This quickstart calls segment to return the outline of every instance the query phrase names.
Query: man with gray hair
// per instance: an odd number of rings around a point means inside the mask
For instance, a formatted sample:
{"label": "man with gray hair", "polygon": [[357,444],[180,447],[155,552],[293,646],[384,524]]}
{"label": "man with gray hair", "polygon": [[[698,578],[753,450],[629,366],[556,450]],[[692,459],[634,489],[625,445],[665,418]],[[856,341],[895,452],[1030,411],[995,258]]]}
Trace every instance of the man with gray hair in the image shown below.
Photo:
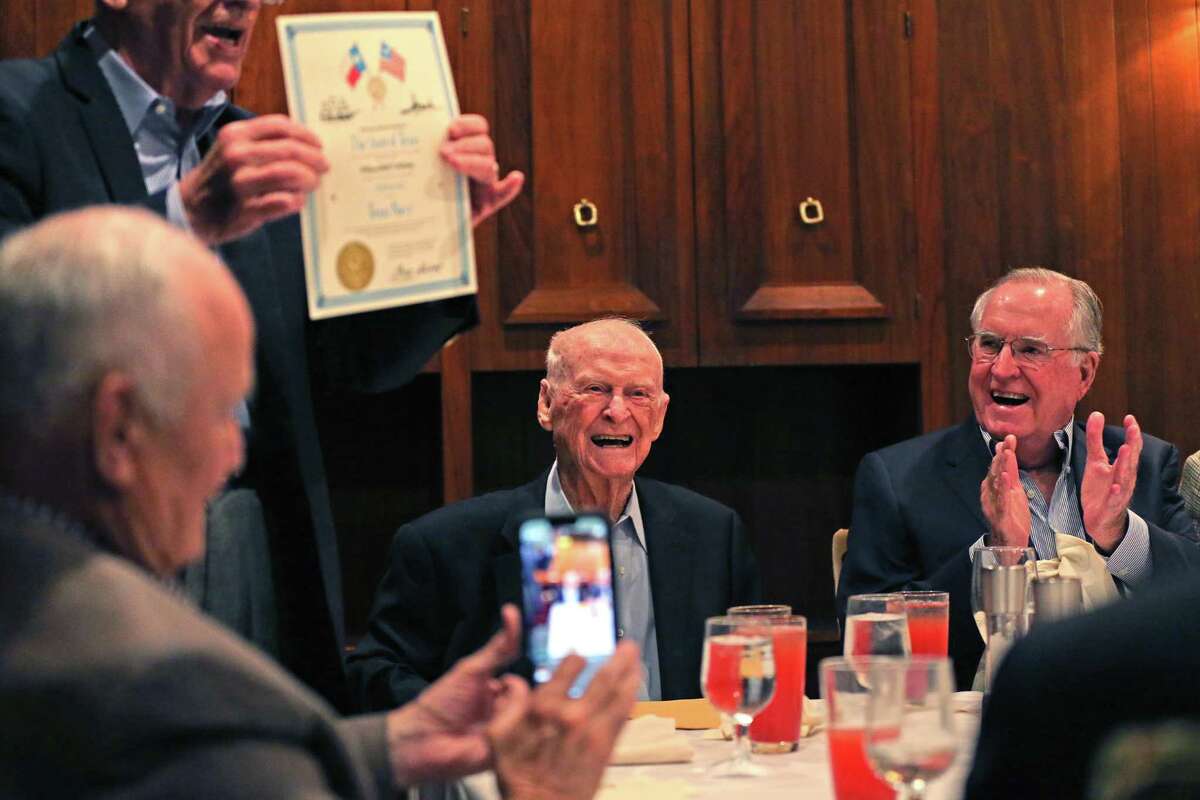
{"label": "man with gray hair", "polygon": [[1118,586],[1138,589],[1173,572],[1200,566],[1200,550],[1186,537],[1192,526],[1178,493],[1179,457],[1175,447],[1142,433],[1133,415],[1126,415],[1121,426],[1105,426],[1103,414],[1093,412],[1082,427],[1073,414],[1094,381],[1103,350],[1101,302],[1086,283],[1045,268],[1027,267],[1010,271],[977,299],[971,317],[969,390],[974,414],[962,425],[913,439],[866,455],[858,468],[848,549],[838,590],[839,615],[851,594],[919,588],[950,592],[950,648],[960,688],[970,688],[983,646],[970,611],[971,554],[983,545],[1031,546],[1042,560],[1057,557],[1056,534],[1067,534],[1092,542]]}
{"label": "man with gray hair", "polygon": [[515,608],[505,607],[499,632],[410,705],[380,714],[340,720],[329,706],[255,649],[205,617],[159,582],[200,556],[204,547],[204,506],[243,459],[242,434],[235,413],[253,384],[253,324],[249,305],[232,276],[208,249],[144,210],[96,208],[54,217],[10,238],[0,249],[0,544],[0,797],[372,797],[393,795],[402,784],[454,778],[492,765],[510,798],[591,797],[634,698],[639,674],[636,647],[623,645],[577,701],[567,691],[584,666],[580,658],[567,659],[552,680],[533,693],[518,679],[493,677],[519,650],[519,621]]}
{"label": "man with gray hair", "polygon": [[643,676],[638,696],[652,700],[700,697],[699,672],[705,619],[735,605],[758,601],[759,577],[738,515],[727,507],[682,488],[635,476],[663,428],[669,397],[663,389],[663,361],[652,341],[634,322],[608,317],[555,333],[548,350],[546,376],[540,383],[536,412],[539,425],[552,434],[557,461],[525,487],[492,493],[437,510],[401,528],[393,539],[389,568],[378,589],[367,634],[346,663],[354,698],[367,708],[383,708],[409,700],[497,629],[501,605],[520,600],[521,568],[517,548],[517,524],[530,513],[552,515],[597,510],[611,522],[619,638],[635,641],[642,650]]}

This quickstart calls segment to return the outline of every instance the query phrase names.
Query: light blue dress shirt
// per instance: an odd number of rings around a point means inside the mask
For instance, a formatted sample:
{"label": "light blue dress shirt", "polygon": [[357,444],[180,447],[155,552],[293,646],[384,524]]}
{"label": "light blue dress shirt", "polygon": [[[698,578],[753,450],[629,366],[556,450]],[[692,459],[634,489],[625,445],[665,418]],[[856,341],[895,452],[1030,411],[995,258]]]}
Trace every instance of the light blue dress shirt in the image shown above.
{"label": "light blue dress shirt", "polygon": [[[201,158],[197,140],[208,131],[228,104],[227,94],[220,90],[194,114],[186,128],[178,123],[176,105],[172,100],[159,94],[136,73],[103,39],[93,26],[85,34],[85,39],[98,61],[98,66],[111,90],[134,144],[147,192],[152,195],[165,190],[167,219],[175,226],[190,232],[191,227],[183,208],[178,179],[199,164]],[[249,407],[242,401],[235,410],[238,422],[244,431],[250,431]]]}
{"label": "light blue dress shirt", "polygon": [[90,28],[85,35],[87,43],[97,57],[99,67],[113,93],[127,128],[133,140],[148,194],[153,194],[166,190],[167,215],[172,224],[190,231],[190,226],[183,209],[178,183],[179,178],[200,163],[198,139],[205,134],[228,104],[227,94],[222,91],[214,95],[194,114],[186,128],[178,123],[176,105],[172,100],[159,94],[136,73],[103,39],[95,28]]}
{"label": "light blue dress shirt", "polygon": [[[618,638],[627,638],[637,643],[641,651],[642,675],[638,691],[638,700],[660,700],[662,695],[656,632],[644,528],[635,486],[631,486],[630,496],[623,514],[612,529],[612,542],[618,623]],[[544,507],[546,515],[576,514],[563,491],[558,477],[557,460],[549,472]]]}
{"label": "light blue dress shirt", "polygon": [[[1073,418],[1066,426],[1054,433],[1054,439],[1061,453],[1062,466],[1049,502],[1045,498],[1032,476],[1024,470],[1019,470],[1019,477],[1029,503],[1031,518],[1030,543],[1040,560],[1058,558],[1054,533],[1061,533],[1086,539],[1071,459],[1075,429]],[[1151,565],[1148,524],[1138,515],[1130,509],[1125,536],[1113,553],[1105,558],[1110,574],[1127,584],[1135,586],[1150,576]],[[975,551],[985,544],[982,536],[969,548],[969,556],[973,559]],[[991,452],[993,438],[988,432],[980,428],[985,443]]]}

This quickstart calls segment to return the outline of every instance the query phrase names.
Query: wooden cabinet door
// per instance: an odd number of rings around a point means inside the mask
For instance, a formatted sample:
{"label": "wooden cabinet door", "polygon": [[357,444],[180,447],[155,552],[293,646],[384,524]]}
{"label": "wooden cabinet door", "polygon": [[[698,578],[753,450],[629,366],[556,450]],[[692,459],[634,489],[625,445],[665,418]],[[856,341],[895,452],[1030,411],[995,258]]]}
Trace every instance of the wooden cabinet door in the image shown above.
{"label": "wooden cabinet door", "polygon": [[913,202],[913,167],[908,50],[904,0],[762,0],[692,0],[696,174],[699,352],[701,364],[904,362],[920,361]]}
{"label": "wooden cabinet door", "polygon": [[[469,106],[490,116],[502,169],[519,168],[527,173],[527,189],[496,223],[495,260],[480,276],[481,326],[472,336],[474,369],[536,369],[540,364],[551,330],[609,313],[647,320],[669,365],[696,364],[690,97],[687,0],[600,2],[593,0],[480,0],[471,4],[471,23],[463,54],[472,91]],[[485,253],[491,247],[483,230],[476,239]]]}

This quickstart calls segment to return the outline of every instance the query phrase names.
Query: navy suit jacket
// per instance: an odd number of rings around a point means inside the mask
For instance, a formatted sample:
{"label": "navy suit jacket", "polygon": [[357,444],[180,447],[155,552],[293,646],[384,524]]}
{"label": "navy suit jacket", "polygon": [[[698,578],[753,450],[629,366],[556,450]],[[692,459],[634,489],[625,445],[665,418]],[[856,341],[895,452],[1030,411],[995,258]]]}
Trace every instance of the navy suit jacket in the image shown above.
{"label": "navy suit jacket", "polygon": [[[990,453],[973,418],[964,423],[867,454],[856,472],[850,536],[837,596],[839,616],[844,619],[847,598],[853,594],[896,590],[909,587],[949,591],[951,600],[949,649],[959,687],[969,689],[984,647],[971,614],[969,546],[988,530],[979,499],[979,488],[990,463]],[[1179,459],[1176,447],[1146,434],[1130,508],[1148,522],[1154,580],[1200,566],[1200,550],[1190,538],[1193,524],[1178,493]],[[1072,473],[1077,484],[1082,478],[1087,455],[1084,427],[1076,423],[1072,451]],[[1106,425],[1103,434],[1104,449],[1112,460],[1124,439],[1124,428]]]}
{"label": "navy suit jacket", "polygon": [[[504,602],[521,606],[521,567],[517,544],[517,527],[526,514],[543,512],[548,472],[521,488],[496,492],[439,509],[402,527],[393,538],[389,568],[378,589],[367,634],[346,661],[354,700],[366,709],[385,709],[410,700],[458,660],[483,645],[499,627],[499,611]],[[648,479],[634,479],[643,518],[655,618],[663,699],[700,697],[699,676],[705,618],[724,613],[730,605],[758,602],[761,581],[738,514],[728,507],[683,488]],[[529,678],[529,663],[523,660],[512,670]]]}
{"label": "navy suit jacket", "polygon": [[[235,483],[258,494],[264,511],[279,613],[279,657],[291,670],[330,697],[339,700],[343,682],[341,659],[343,616],[337,543],[313,410],[312,392],[326,387],[383,390],[401,385],[412,377],[445,340],[477,319],[473,297],[314,323],[308,321],[298,218],[292,215],[220,248],[220,253],[246,293],[255,316],[257,389],[250,405],[252,418],[245,470]],[[140,205],[165,215],[165,192],[148,196],[134,146],[115,100],[84,38],[81,22],[47,59],[0,61],[0,237],[54,213],[94,204]],[[231,105],[216,122],[214,130],[251,114]]]}

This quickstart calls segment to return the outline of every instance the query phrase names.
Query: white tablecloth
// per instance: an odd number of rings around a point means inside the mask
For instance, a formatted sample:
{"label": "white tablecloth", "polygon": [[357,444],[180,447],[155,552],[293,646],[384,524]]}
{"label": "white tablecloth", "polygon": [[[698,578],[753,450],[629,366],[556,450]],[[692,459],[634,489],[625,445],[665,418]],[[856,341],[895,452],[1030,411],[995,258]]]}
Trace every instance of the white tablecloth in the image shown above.
{"label": "white tablecloth", "polygon": [[[612,766],[605,773],[600,798],[615,800],[642,798],[658,800],[680,797],[701,799],[712,798],[751,797],[755,800],[834,800],[828,757],[827,739],[823,731],[802,741],[795,753],[777,755],[755,755],[755,760],[771,771],[762,778],[709,778],[704,774],[707,766],[732,754],[733,742],[705,739],[702,732],[684,732],[696,748],[696,759],[690,763],[636,766]],[[979,718],[976,714],[960,713],[955,715],[960,737],[960,751],[950,770],[930,785],[926,797],[930,800],[957,800],[961,795],[970,764]],[[479,800],[495,800],[499,797],[494,778],[489,772],[471,777],[454,787],[424,787],[419,794],[420,800],[439,800],[443,798],[471,798]]]}

